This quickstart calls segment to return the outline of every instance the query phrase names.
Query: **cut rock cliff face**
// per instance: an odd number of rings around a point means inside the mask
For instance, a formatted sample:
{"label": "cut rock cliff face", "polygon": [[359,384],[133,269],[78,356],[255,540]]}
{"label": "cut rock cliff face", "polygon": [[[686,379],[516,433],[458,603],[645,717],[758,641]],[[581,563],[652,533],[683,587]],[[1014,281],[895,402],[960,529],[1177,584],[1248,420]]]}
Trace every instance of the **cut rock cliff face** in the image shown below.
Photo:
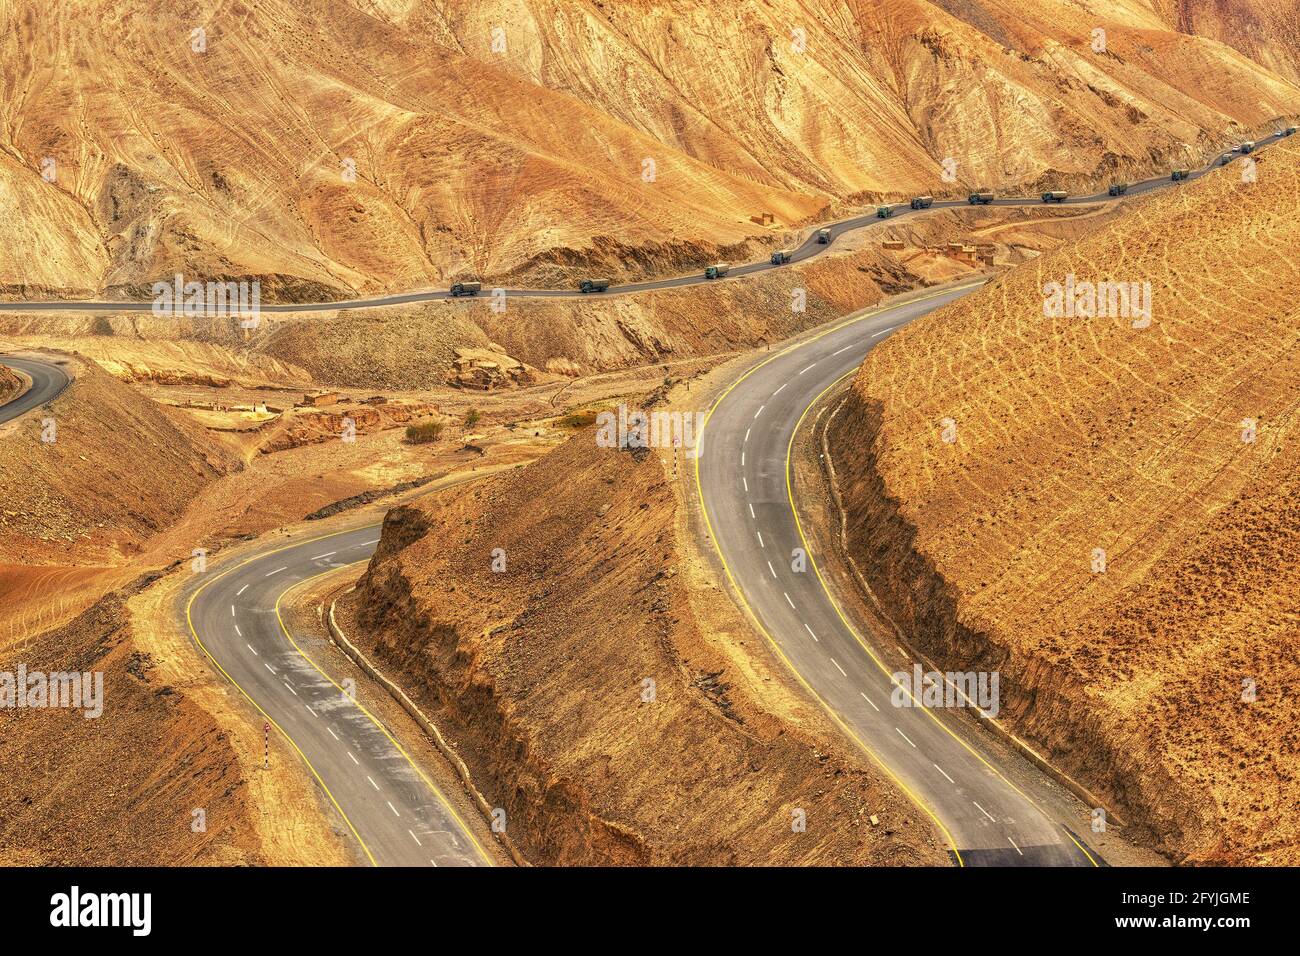
{"label": "cut rock cliff face", "polygon": [[[1300,714],[1294,689],[1300,681],[1300,396],[1300,316],[1294,294],[1300,270],[1291,251],[1300,246],[1300,150],[1289,144],[1259,162],[1254,183],[1231,168],[1150,202],[1071,248],[1049,254],[899,333],[871,353],[829,428],[830,445],[845,504],[849,552],[904,635],[946,668],[1000,670],[1004,720],[1121,814],[1131,834],[1181,862],[1300,863]],[[1151,316],[1048,317],[1044,300],[1073,274],[1074,280],[1151,283]]]}
{"label": "cut rock cliff face", "polygon": [[[533,465],[465,491],[444,493],[389,511],[376,557],[354,593],[344,603],[344,616],[355,615],[355,637],[456,743],[485,799],[506,811],[510,835],[531,862],[542,864],[946,864],[947,858],[920,812],[875,774],[815,745],[808,736],[766,709],[701,632],[678,563],[675,497],[657,457],[598,447],[589,429]],[[796,810],[806,814],[806,832],[794,831]]]}

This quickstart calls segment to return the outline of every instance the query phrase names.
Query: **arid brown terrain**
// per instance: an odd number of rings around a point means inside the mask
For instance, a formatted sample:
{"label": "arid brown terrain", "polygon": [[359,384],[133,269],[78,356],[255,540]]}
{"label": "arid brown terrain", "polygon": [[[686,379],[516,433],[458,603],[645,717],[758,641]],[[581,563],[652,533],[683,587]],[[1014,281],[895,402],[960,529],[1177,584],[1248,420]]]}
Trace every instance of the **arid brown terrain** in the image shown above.
{"label": "arid brown terrain", "polygon": [[[479,787],[504,810],[529,860],[549,864],[942,864],[947,857],[920,811],[878,773],[840,751],[838,743],[819,743],[771,712],[709,635],[694,608],[677,530],[678,510],[665,466],[655,455],[599,447],[589,428],[539,462],[461,494],[443,493],[388,513],[376,558],[344,605],[350,629],[459,745]],[[791,826],[798,810],[809,820],[806,832]]]}
{"label": "arid brown terrain", "polygon": [[[923,650],[949,666],[1001,670],[1005,720],[1113,806],[1143,839],[1176,860],[1198,863],[1297,863],[1300,755],[1294,687],[1300,675],[1295,597],[1300,591],[1300,405],[1300,316],[1296,303],[1300,151],[1288,143],[1259,161],[1254,182],[1233,168],[1147,203],[1072,247],[1050,254],[914,325],[871,353],[831,429],[832,449],[845,498],[851,552],[895,621]],[[1150,325],[1139,315],[1048,317],[1044,299],[1071,274],[1077,282],[1151,283]]]}
{"label": "arid brown terrain", "polygon": [[580,269],[626,275],[661,272],[771,249],[784,232],[845,203],[928,191],[1072,185],[1183,162],[1300,109],[1294,70],[1294,23],[1278,0],[1248,0],[1194,15],[1189,4],[1108,2],[1093,10],[1059,0],[1012,3],[891,0],[806,6],[788,0],[658,4],[525,0],[517,3],[315,0],[164,7],[129,3],[19,0],[0,7],[0,286],[12,297],[147,293],[151,283],[174,275],[260,278],[264,298],[325,299],[358,291],[428,287],[462,275],[568,283]]}

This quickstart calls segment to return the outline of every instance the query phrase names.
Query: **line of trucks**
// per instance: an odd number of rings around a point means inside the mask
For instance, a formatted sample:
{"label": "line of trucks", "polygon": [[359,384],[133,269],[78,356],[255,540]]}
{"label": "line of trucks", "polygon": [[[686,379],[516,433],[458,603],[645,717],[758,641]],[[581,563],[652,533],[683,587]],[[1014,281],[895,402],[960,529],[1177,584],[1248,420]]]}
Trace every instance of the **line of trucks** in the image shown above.
{"label": "line of trucks", "polygon": [[[477,295],[481,290],[481,283],[472,281],[455,282],[450,288],[450,296],[456,297]],[[608,291],[611,283],[609,279],[590,278],[581,280],[578,287],[582,294]],[[714,263],[704,269],[704,279],[715,280],[728,276],[730,269],[729,263]],[[980,190],[968,194],[969,205],[987,205],[995,202],[994,192]],[[1065,190],[1051,190],[1040,194],[1043,204],[1064,203],[1070,196]],[[787,248],[771,252],[770,262],[773,266],[792,262],[793,252]],[[911,199],[909,205],[913,211],[931,208],[934,202],[933,196],[925,195]],[[1131,185],[1125,182],[1115,182],[1108,187],[1107,196],[1116,197],[1126,195]],[[823,227],[816,232],[816,243],[829,244],[833,236],[831,227]],[[1170,181],[1179,182],[1189,179],[1190,171],[1184,168],[1176,168],[1170,172]],[[875,210],[878,219],[892,218],[897,206],[881,205]],[[1258,147],[1256,141],[1245,141],[1234,149],[1234,153],[1249,154]],[[1291,136],[1297,131],[1294,125],[1278,131],[1278,136]],[[1227,162],[1226,156],[1221,162]]]}

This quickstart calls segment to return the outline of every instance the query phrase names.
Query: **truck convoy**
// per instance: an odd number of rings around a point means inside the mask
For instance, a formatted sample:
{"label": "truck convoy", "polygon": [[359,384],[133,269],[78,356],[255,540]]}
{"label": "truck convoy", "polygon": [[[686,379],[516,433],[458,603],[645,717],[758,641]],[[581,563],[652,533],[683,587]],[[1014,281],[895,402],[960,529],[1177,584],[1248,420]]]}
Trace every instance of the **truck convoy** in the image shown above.
{"label": "truck convoy", "polygon": [[1110,185],[1108,191],[1108,195],[1112,197],[1121,196],[1127,193],[1129,186],[1128,182],[1117,182]]}
{"label": "truck convoy", "polygon": [[1187,179],[1189,174],[1188,169],[1172,169],[1170,180],[1174,182],[1182,181]]}
{"label": "truck convoy", "polygon": [[969,194],[968,201],[970,205],[982,204],[991,204],[994,200],[994,194],[991,192],[977,192]]}
{"label": "truck convoy", "polygon": [[1043,203],[1061,203],[1065,201],[1069,194],[1064,191],[1056,190],[1042,193],[1042,199]]}
{"label": "truck convoy", "polygon": [[607,291],[610,285],[610,280],[606,279],[583,279],[579,286],[580,293],[590,293]]}
{"label": "truck convoy", "polygon": [[706,267],[704,274],[705,278],[710,280],[724,277],[728,274],[730,266],[726,263],[716,263]]}
{"label": "truck convoy", "polygon": [[777,250],[772,253],[770,262],[774,265],[778,265],[785,264],[791,261],[791,252],[788,250]]}
{"label": "truck convoy", "polygon": [[914,210],[930,208],[933,203],[933,197],[928,195],[913,198],[910,203],[911,208]]}

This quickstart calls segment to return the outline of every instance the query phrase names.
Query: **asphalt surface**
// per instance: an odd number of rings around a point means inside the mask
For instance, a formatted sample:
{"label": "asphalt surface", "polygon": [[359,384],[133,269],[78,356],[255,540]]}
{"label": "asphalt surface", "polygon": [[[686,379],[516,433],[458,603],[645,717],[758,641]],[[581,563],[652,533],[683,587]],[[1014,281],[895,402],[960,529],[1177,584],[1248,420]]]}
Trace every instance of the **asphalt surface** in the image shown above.
{"label": "asphalt surface", "polygon": [[[895,328],[965,294],[951,291],[849,322],[778,355],[751,372],[719,401],[708,419],[696,468],[705,513],[729,574],[761,625],[797,674],[843,726],[933,818],[964,865],[1092,865],[1099,860],[1032,800],[1000,775],[973,744],[930,710],[892,707],[890,677],[843,619],[815,573],[791,571],[791,550],[803,546],[786,485],[787,449],[802,414],[824,390],[860,365],[868,349]],[[490,861],[446,800],[375,717],[319,671],[290,635],[277,611],[280,598],[290,587],[333,567],[368,559],[379,539],[374,525],[260,554],[198,582],[185,610],[193,635],[208,656],[302,757],[370,861],[377,865],[480,865]],[[22,399],[0,408],[0,422],[47,401],[67,385],[66,373],[44,363],[5,359],[38,382]],[[266,313],[328,311],[446,299],[446,291],[427,291],[340,302],[261,306]],[[58,310],[127,312],[152,310],[151,302],[0,302],[0,311]],[[815,230],[792,254],[791,262],[806,261],[828,250],[836,237],[884,221],[870,214],[831,224],[831,244],[818,243]],[[611,287],[605,296],[688,286],[710,281],[695,275]],[[761,261],[733,268],[724,282],[783,266]],[[507,296],[578,297],[574,291],[511,289]],[[1172,184],[1166,178],[1132,185],[1129,197]],[[1039,199],[995,199],[997,206],[1038,205]],[[1070,197],[1065,204],[1104,202],[1102,195]],[[932,210],[964,206],[966,202],[934,202]],[[893,219],[917,214],[901,206]]]}
{"label": "asphalt surface", "polygon": [[277,610],[281,596],[298,583],[337,567],[368,559],[378,543],[380,528],[376,524],[265,552],[234,567],[201,575],[185,609],[192,635],[213,662],[299,754],[359,844],[366,861],[382,866],[487,866],[490,861],[446,799],[363,704],[368,688],[358,691],[356,700],[323,674],[308,657],[319,652],[290,634]]}
{"label": "asphalt surface", "polygon": [[[789,449],[797,424],[823,391],[860,366],[869,350],[895,329],[976,289],[977,284],[922,298],[856,319],[782,352],[752,369],[716,402],[701,431],[696,479],[709,527],[731,581],[780,655],[847,733],[857,740],[937,823],[963,865],[1024,865],[1091,866],[1103,863],[1097,853],[1080,845],[1082,840],[998,772],[976,738],[948,715],[931,708],[893,706],[891,673],[911,670],[912,663],[893,642],[870,650],[841,615],[811,562],[804,571],[794,570],[794,548],[807,549],[791,505],[796,492],[787,482]],[[1021,767],[1017,780],[1039,774]]]}
{"label": "asphalt surface", "polygon": [[19,397],[0,406],[0,424],[9,421],[56,398],[71,382],[71,375],[59,365],[49,361],[0,355],[0,364],[25,373],[32,381],[31,387]]}
{"label": "asphalt surface", "polygon": [[[506,297],[547,298],[596,298],[697,285],[710,281],[726,282],[809,260],[829,250],[836,239],[850,232],[935,210],[968,206],[968,200],[934,201],[929,210],[913,210],[906,204],[894,206],[894,215],[888,220],[879,219],[875,212],[828,224],[831,235],[829,243],[819,243],[815,227],[806,240],[793,251],[789,263],[778,265],[765,261],[733,266],[725,278],[707,281],[701,273],[612,286],[606,292],[584,294],[574,290],[546,289],[504,289]],[[377,297],[317,303],[262,304],[259,311],[267,313],[295,313],[348,310],[449,299],[453,298],[447,290],[423,290]],[[154,307],[152,302],[67,301],[0,302],[0,311],[41,311],[152,312]],[[1068,197],[1063,205],[1075,205],[1111,202],[1165,188],[1178,188],[1168,175],[1131,184],[1126,197],[1111,197],[1104,193]],[[1242,157],[1230,152],[1217,155],[1206,167],[1189,171],[1188,181],[1194,180],[1220,166],[1224,159],[1231,161]],[[1043,205],[1041,197],[996,198],[991,205],[1002,207]],[[1286,137],[1276,133],[1256,141],[1256,151]],[[463,301],[473,301],[490,293],[486,287],[479,297],[461,297]]]}

